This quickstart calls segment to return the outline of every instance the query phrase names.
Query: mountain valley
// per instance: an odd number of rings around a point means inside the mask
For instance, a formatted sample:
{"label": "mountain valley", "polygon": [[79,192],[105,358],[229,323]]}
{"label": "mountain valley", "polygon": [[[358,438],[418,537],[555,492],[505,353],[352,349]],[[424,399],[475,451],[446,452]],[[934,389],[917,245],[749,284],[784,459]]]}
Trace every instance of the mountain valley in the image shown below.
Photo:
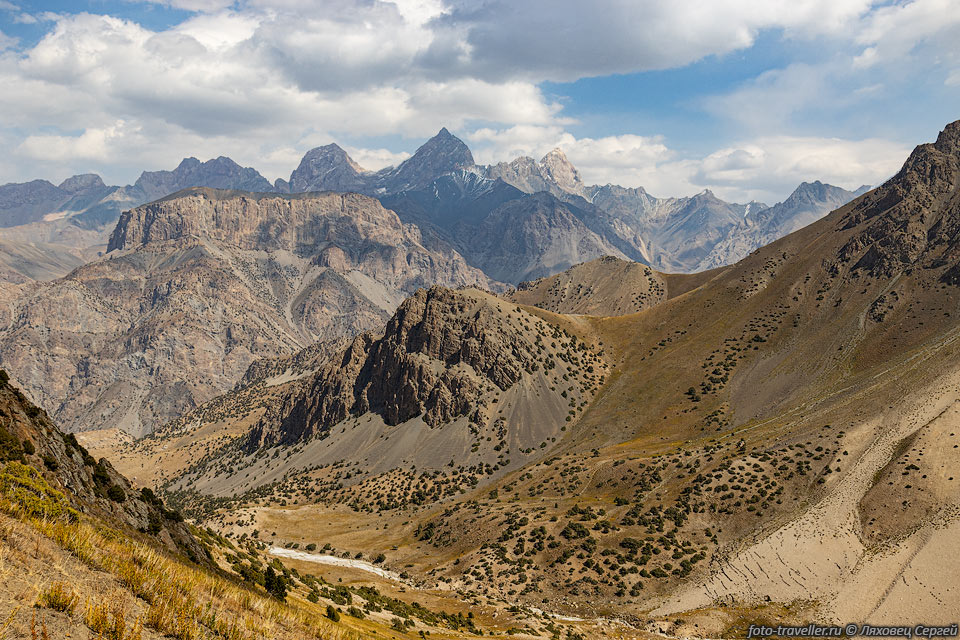
{"label": "mountain valley", "polygon": [[[146,439],[109,450],[117,467],[128,474],[154,466],[167,498],[221,533],[283,554],[324,545],[351,555],[383,556],[384,567],[407,574],[422,588],[445,590],[490,606],[543,609],[570,620],[617,620],[621,629],[688,637],[741,637],[748,622],[775,620],[893,623],[922,614],[929,623],[948,624],[957,604],[955,530],[960,488],[957,467],[960,348],[956,226],[960,223],[960,123],[952,123],[934,143],[918,146],[896,177],[812,224],[751,253],[735,265],[691,275],[669,275],[610,256],[500,294],[430,288],[403,302],[385,327],[303,358],[310,366],[270,365],[260,377]],[[351,573],[357,585],[371,578]]]}

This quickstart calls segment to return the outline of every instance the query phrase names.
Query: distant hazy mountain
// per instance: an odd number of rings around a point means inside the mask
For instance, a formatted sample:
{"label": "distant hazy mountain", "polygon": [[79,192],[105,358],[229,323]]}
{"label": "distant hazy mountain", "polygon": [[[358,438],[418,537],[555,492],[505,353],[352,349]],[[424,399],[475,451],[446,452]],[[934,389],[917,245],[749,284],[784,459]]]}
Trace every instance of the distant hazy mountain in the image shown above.
{"label": "distant hazy mountain", "polygon": [[309,150],[287,182],[278,181],[278,186],[285,186],[291,192],[314,191],[353,191],[371,195],[390,194],[405,190],[422,188],[438,177],[460,169],[474,166],[474,160],[468,147],[443,127],[436,135],[425,143],[409,158],[398,165],[375,172],[364,170],[338,145],[331,144]]}
{"label": "distant hazy mountain", "polygon": [[83,211],[115,191],[118,187],[107,187],[99,176],[94,174],[72,176],[57,186],[45,180],[36,180],[25,183],[0,185],[0,227],[10,227],[38,221],[52,213],[62,212],[66,213]]}
{"label": "distant hazy mountain", "polygon": [[572,195],[584,197],[586,188],[577,169],[568,161],[561,149],[553,149],[538,162],[527,156],[519,157],[508,163],[502,162],[484,167],[484,176],[494,179],[498,178],[528,193],[546,191],[558,197],[565,197]]}
{"label": "distant hazy mountain", "polygon": [[[601,246],[615,255],[646,263],[662,271],[687,272],[728,264],[755,249],[813,221],[864,191],[851,192],[818,183],[763,215],[768,205],[755,202],[740,204],[724,202],[708,190],[688,198],[657,198],[641,188],[626,188],[615,185],[588,186],[560,149],[552,150],[538,161],[526,156],[488,166],[475,165],[468,147],[444,128],[399,167],[373,172],[364,170],[342,149],[334,144],[311,150],[291,177],[290,190],[355,190],[379,197],[387,207],[395,209],[404,220],[421,226],[426,236],[436,236],[457,247],[471,263],[484,269],[485,260],[499,265],[487,275],[513,283],[551,273],[594,258]],[[480,227],[482,221],[509,200],[518,200],[533,193],[545,193],[568,206],[578,223],[561,223],[557,229],[548,215],[518,247],[514,241],[520,220],[500,218],[499,234],[495,233],[494,217]],[[480,245],[504,248],[513,244],[517,251],[529,253],[528,260],[486,258]],[[562,250],[552,238],[567,232],[573,233]],[[545,206],[550,199],[541,196],[538,202]],[[531,210],[515,204],[513,211]]]}
{"label": "distant hazy mountain", "polygon": [[0,186],[0,241],[0,245],[17,246],[16,256],[1,256],[0,262],[6,269],[0,275],[5,280],[10,277],[47,280],[62,276],[103,249],[122,211],[194,186],[262,192],[276,189],[254,169],[241,167],[229,158],[220,157],[206,162],[187,157],[172,171],[143,172],[135,184],[122,187],[105,185],[99,176],[92,174],[76,175],[55,186],[44,180]]}
{"label": "distant hazy mountain", "polygon": [[804,182],[784,201],[768,208],[759,207],[746,213],[726,237],[715,245],[710,252],[697,266],[696,270],[708,269],[737,262],[752,251],[811,223],[868,191],[871,187],[864,185],[853,192],[816,181],[812,183]]}
{"label": "distant hazy mountain", "polygon": [[127,189],[132,197],[143,202],[149,202],[190,187],[207,187],[221,189],[231,189],[255,192],[273,192],[275,187],[254,169],[242,167],[229,158],[222,156],[202,163],[194,157],[184,159],[173,171],[143,172],[132,188]]}
{"label": "distant hazy mountain", "polygon": [[335,144],[329,144],[309,151],[303,158],[299,166],[291,175],[289,182],[277,181],[276,185],[278,189],[288,192],[299,192],[331,190],[340,192],[365,190],[366,172],[350,158],[342,148]]}

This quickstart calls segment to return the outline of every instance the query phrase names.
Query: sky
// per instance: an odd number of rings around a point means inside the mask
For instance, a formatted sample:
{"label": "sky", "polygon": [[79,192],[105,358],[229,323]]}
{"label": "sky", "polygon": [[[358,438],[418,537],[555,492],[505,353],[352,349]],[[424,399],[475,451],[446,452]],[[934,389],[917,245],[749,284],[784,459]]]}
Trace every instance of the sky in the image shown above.
{"label": "sky", "polygon": [[206,160],[224,154],[272,179],[288,176],[308,149],[335,141],[363,167],[373,170],[400,162],[443,126],[465,141],[481,164],[562,149],[589,183],[642,187],[655,196],[687,196],[709,189],[726,200],[779,202],[801,182],[819,180],[847,188],[878,184],[896,172],[914,145],[933,140],[946,123],[960,118],[960,0],[322,0],[74,0],[50,1],[0,0],[0,184],[42,178],[56,183],[75,173],[99,173],[108,184],[131,184],[143,170],[173,169],[187,155]]}

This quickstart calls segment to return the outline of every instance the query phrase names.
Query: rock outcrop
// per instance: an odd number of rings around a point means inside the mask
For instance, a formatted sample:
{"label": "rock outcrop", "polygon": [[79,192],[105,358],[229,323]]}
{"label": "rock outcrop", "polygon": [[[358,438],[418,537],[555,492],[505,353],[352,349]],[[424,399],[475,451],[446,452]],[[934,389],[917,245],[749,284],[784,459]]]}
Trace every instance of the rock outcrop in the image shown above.
{"label": "rock outcrop", "polygon": [[883,185],[859,200],[844,218],[845,228],[859,227],[858,232],[845,243],[838,256],[841,263],[852,264],[853,272],[864,272],[876,277],[888,277],[914,266],[935,269],[952,265],[941,277],[942,282],[955,285],[960,284],[960,192],[956,189],[960,179],[960,121],[947,125],[935,143],[919,145],[912,153],[898,174]]}
{"label": "rock outcrop", "polygon": [[[563,349],[570,346],[556,328],[521,312],[512,305],[478,291],[453,291],[440,287],[419,290],[399,307],[381,335],[362,334],[317,372],[313,380],[288,397],[274,413],[268,413],[251,432],[246,449],[252,452],[262,447],[326,436],[331,427],[352,416],[375,414],[390,427],[418,418],[432,428],[466,417],[478,430],[492,420],[497,397],[527,377],[546,374],[569,357]],[[569,379],[576,381],[588,375],[586,371],[575,372]]]}

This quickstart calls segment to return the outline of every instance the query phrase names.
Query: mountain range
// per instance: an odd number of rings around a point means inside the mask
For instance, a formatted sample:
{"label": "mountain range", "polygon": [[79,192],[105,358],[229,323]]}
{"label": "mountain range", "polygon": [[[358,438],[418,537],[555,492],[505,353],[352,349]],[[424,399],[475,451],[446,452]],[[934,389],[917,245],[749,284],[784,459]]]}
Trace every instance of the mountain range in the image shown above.
{"label": "mountain range", "polygon": [[144,172],[132,186],[106,186],[97,175],[77,175],[56,186],[44,180],[0,186],[0,243],[30,244],[32,252],[2,261],[6,280],[59,277],[102,251],[121,211],[195,186],[268,193],[299,193],[315,191],[356,192],[379,199],[405,221],[418,225],[427,242],[435,241],[457,248],[467,261],[495,280],[512,283],[548,275],[578,263],[609,254],[649,264],[662,271],[690,272],[734,262],[754,249],[817,218],[862,192],[804,183],[787,201],[771,207],[755,202],[744,205],[725,203],[708,191],[686,198],[655,198],[641,188],[585,185],[578,171],[557,148],[538,161],[528,157],[488,166],[476,164],[468,147],[444,128],[398,166],[370,172],[361,167],[336,143],[309,150],[287,180],[270,182],[253,168],[243,168],[225,156],[204,162],[188,157],[172,171]]}
{"label": "mountain range", "polygon": [[0,330],[0,359],[29,395],[76,431],[106,425],[139,436],[233,386],[256,358],[282,356],[319,340],[350,336],[382,325],[403,298],[420,287],[434,285],[492,287],[493,283],[454,252],[425,249],[417,228],[404,224],[375,200],[358,194],[317,193],[288,195],[224,191],[199,188],[123,212],[110,238],[107,255],[55,280],[24,285],[10,302],[8,322]]}
{"label": "mountain range", "polygon": [[421,286],[472,286],[498,292],[522,282],[551,276],[576,264],[606,256],[649,263],[720,263],[808,219],[853,195],[836,187],[802,185],[782,206],[728,205],[707,192],[690,198],[659,200],[640,189],[584,186],[578,172],[557,149],[538,162],[528,158],[488,167],[476,165],[468,147],[444,128],[400,165],[375,172],[362,170],[339,146],[329,145],[309,151],[288,180],[271,185],[258,173],[223,157],[205,162],[187,158],[173,171],[144,172],[134,185],[110,188],[94,175],[76,176],[56,186],[42,181],[0,188],[0,210],[7,225],[0,232],[0,362],[29,396],[71,431],[100,430],[140,437],[232,388],[257,360],[286,358],[318,341],[334,341],[381,328],[404,298]]}

